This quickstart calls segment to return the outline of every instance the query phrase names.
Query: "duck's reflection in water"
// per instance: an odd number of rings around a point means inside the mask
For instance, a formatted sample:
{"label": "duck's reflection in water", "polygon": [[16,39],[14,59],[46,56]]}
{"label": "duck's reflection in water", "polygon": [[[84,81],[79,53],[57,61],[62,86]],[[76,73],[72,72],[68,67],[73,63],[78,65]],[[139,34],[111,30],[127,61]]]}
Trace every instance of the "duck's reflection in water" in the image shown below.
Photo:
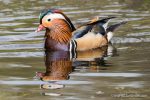
{"label": "duck's reflection in water", "polygon": [[55,80],[65,80],[69,79],[69,73],[71,73],[73,69],[72,65],[72,61],[70,59],[69,53],[65,51],[46,51],[45,54],[46,54],[45,61],[46,71],[44,75],[41,79],[44,81]]}
{"label": "duck's reflection in water", "polygon": [[107,62],[107,58],[109,57],[116,56],[117,54],[116,48],[112,46],[114,45],[110,44],[109,45],[101,48],[99,48],[92,50],[81,52],[82,51],[78,52],[77,51],[77,56],[73,63],[73,67],[74,65],[76,69],[79,68],[79,70],[83,67],[87,69],[89,69],[93,71],[97,71],[96,72],[99,70],[106,70],[110,65],[111,67],[111,64]]}
{"label": "duck's reflection in water", "polygon": [[[37,72],[36,75],[37,76],[43,81],[52,81],[50,82],[54,84],[43,84],[42,83],[41,88],[48,89],[54,89],[63,88],[64,86],[65,85],[59,84],[55,84],[56,81],[63,80],[68,80],[69,78],[69,74],[76,69],[82,69],[82,66],[89,68],[91,70],[98,70],[95,68],[91,66],[107,66],[107,62],[106,64],[104,58],[108,56],[113,56],[114,52],[113,54],[114,49],[112,45],[109,45],[109,47],[107,46],[102,48],[98,48],[98,49],[81,52],[82,51],[74,53],[73,53],[65,51],[45,51],[45,62],[46,70],[43,74],[43,72]],[[107,51],[110,50],[112,51]]]}
{"label": "duck's reflection in water", "polygon": [[70,60],[70,57],[69,52],[65,51],[45,51],[45,62],[46,70],[43,74],[43,72],[37,72],[36,75],[37,76],[43,81],[54,81],[50,83],[52,84],[43,84],[42,83],[41,88],[48,89],[55,89],[62,88],[65,86],[60,84],[55,84],[55,81],[62,80],[67,80],[69,79],[69,75],[73,70],[72,64],[72,60]]}

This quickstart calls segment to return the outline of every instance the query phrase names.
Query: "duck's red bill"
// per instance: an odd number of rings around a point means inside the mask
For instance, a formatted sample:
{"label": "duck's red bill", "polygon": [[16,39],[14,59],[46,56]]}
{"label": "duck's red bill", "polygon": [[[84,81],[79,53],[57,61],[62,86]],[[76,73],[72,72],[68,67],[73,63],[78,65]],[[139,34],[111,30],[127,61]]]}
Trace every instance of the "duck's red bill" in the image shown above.
{"label": "duck's red bill", "polygon": [[34,32],[38,32],[44,30],[46,28],[42,25],[39,25],[36,31]]}

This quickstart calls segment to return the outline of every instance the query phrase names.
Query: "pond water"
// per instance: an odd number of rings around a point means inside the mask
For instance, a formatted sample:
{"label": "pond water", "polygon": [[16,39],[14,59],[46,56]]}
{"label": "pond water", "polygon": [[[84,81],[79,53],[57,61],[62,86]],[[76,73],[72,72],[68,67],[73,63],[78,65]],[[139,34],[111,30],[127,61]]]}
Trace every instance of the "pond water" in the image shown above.
{"label": "pond water", "polygon": [[[150,73],[149,66],[150,68],[150,8],[149,10],[150,0],[43,0],[36,1],[38,0],[0,0],[0,100],[64,100],[122,100],[150,100],[150,87],[149,83]],[[117,30],[116,31],[112,43],[108,47],[84,52],[77,52],[77,54],[73,60],[68,52],[45,52],[43,48],[44,38],[44,31],[37,33],[34,32],[39,24],[39,20],[38,18],[40,11],[45,8],[57,8],[63,10],[66,15],[69,16],[73,23],[77,26],[82,23],[87,22],[92,18],[96,16],[105,17],[110,16],[114,16],[118,18],[112,20],[111,23],[119,22],[123,20],[129,22]],[[48,81],[54,78],[61,81]],[[47,76],[42,77],[45,72]],[[50,64],[52,65],[52,69],[49,68]]]}

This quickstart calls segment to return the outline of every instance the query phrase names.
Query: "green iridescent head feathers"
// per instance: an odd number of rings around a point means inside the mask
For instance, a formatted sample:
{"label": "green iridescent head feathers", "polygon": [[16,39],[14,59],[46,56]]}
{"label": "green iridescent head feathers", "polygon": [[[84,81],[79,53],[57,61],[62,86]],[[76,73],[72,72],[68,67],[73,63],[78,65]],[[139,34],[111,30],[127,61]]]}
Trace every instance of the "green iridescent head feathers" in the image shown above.
{"label": "green iridescent head feathers", "polygon": [[39,16],[40,22],[41,24],[42,22],[42,18],[46,15],[50,13],[61,13],[61,10],[55,9],[46,9],[42,10]]}

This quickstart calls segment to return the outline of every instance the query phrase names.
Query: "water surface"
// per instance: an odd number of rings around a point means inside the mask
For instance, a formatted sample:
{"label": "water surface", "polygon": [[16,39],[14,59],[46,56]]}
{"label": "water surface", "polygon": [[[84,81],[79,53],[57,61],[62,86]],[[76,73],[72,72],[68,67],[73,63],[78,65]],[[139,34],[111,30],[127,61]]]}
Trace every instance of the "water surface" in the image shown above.
{"label": "water surface", "polygon": [[[150,10],[149,8],[150,4],[150,0],[44,0],[40,1],[34,0],[25,0],[21,1],[15,0],[0,0],[0,89],[0,99],[5,100],[39,100],[43,99],[48,100],[50,99],[55,100],[63,100],[61,99],[70,100],[114,100],[119,99],[149,100],[150,98],[149,76],[150,56],[150,19]],[[40,11],[45,8],[58,8],[64,11],[65,14],[68,15],[76,26],[88,21],[92,18],[96,16],[104,17],[111,16],[116,16],[116,19],[112,20],[110,24],[122,21],[123,20],[128,21],[128,23],[116,31],[111,45],[107,48],[95,50],[84,52],[77,52],[77,57],[71,60],[68,53],[62,53],[66,55],[57,56],[60,54],[52,51],[47,58],[49,62],[59,65],[58,67],[62,66],[62,68],[67,65],[70,70],[66,70],[62,72],[57,72],[64,75],[65,80],[59,81],[41,81],[39,77],[35,76],[37,71],[39,76],[44,73],[49,69],[45,66],[45,52],[43,48],[44,38],[44,31],[39,33],[34,33],[39,23],[38,18]],[[56,56],[61,59],[54,59],[55,57],[51,55],[58,55]]]}

